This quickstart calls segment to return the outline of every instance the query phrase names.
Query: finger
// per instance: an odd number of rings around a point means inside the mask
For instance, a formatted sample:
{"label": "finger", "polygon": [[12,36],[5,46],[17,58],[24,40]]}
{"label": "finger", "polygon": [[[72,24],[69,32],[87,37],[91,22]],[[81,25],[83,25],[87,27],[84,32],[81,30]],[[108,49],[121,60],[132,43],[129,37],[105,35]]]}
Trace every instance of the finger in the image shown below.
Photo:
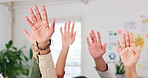
{"label": "finger", "polygon": [[74,29],[75,23],[72,24],[71,33],[73,33]]}
{"label": "finger", "polygon": [[123,50],[126,46],[125,39],[125,33],[123,33],[122,36],[122,48]]}
{"label": "finger", "polygon": [[74,41],[76,36],[76,31],[75,31],[72,37],[73,42]]}
{"label": "finger", "polygon": [[98,37],[98,41],[99,45],[103,46],[102,45],[100,32],[97,32]]}
{"label": "finger", "polygon": [[42,8],[43,16],[43,20],[48,21],[48,17],[45,6],[43,4]]}
{"label": "finger", "polygon": [[62,35],[63,34],[62,27],[60,27],[60,31]]}
{"label": "finger", "polygon": [[91,30],[93,38],[93,41],[96,42],[97,42],[96,38],[96,34],[95,34],[94,30]]}
{"label": "finger", "polygon": [[66,25],[67,27],[67,23],[66,21],[64,28],[64,32],[66,32],[66,27],[67,29]]}
{"label": "finger", "polygon": [[55,23],[56,19],[53,19],[51,25],[51,31],[54,32],[55,27]]}
{"label": "finger", "polygon": [[136,48],[136,52],[135,56],[138,57],[140,56],[141,50],[141,46],[140,45]]}
{"label": "finger", "polygon": [[121,52],[122,48],[119,41],[117,39],[116,43],[118,47],[118,52]]}
{"label": "finger", "polygon": [[34,29],[34,25],[26,15],[25,18],[25,19],[29,25],[30,25],[32,29]]}
{"label": "finger", "polygon": [[107,44],[108,43],[105,43],[102,48],[105,50],[106,50]]}
{"label": "finger", "polygon": [[88,46],[90,45],[89,37],[86,38]]}
{"label": "finger", "polygon": [[131,33],[129,34],[130,38],[130,47],[134,47],[134,41],[133,34]]}
{"label": "finger", "polygon": [[31,15],[31,18],[33,22],[36,22],[37,20],[31,7],[29,10],[29,11]]}
{"label": "finger", "polygon": [[41,15],[38,9],[37,5],[34,5],[34,9],[36,14],[37,20],[40,21],[42,20]]}
{"label": "finger", "polygon": [[89,35],[90,35],[90,40],[91,38],[92,43],[94,43],[93,37],[91,32]]}
{"label": "finger", "polygon": [[126,31],[125,37],[126,41],[126,47],[130,47],[130,40],[129,35],[129,31]]}
{"label": "finger", "polygon": [[28,40],[30,36],[28,32],[26,32],[28,31],[24,29],[22,30],[25,35],[27,38]]}
{"label": "finger", "polygon": [[72,22],[68,21],[68,32],[70,32],[70,23]]}

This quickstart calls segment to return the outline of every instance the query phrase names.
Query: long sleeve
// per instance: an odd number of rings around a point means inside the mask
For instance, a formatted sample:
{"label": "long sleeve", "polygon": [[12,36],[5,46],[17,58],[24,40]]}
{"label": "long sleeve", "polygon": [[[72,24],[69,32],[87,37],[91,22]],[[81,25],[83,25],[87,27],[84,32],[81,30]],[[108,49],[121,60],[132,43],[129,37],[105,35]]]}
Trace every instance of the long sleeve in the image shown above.
{"label": "long sleeve", "polygon": [[41,72],[40,74],[39,64],[38,64],[36,59],[34,58],[32,58],[31,65],[29,72],[29,78],[41,78]]}
{"label": "long sleeve", "polygon": [[110,69],[108,69],[108,70],[104,72],[98,71],[97,72],[101,78],[116,78],[114,74],[112,73]]}
{"label": "long sleeve", "polygon": [[0,73],[0,78],[5,78],[1,75]]}
{"label": "long sleeve", "polygon": [[49,54],[43,55],[38,55],[39,57],[39,65],[42,76],[42,78],[57,78],[56,71],[54,67],[54,64],[52,59],[52,55],[50,52]]}

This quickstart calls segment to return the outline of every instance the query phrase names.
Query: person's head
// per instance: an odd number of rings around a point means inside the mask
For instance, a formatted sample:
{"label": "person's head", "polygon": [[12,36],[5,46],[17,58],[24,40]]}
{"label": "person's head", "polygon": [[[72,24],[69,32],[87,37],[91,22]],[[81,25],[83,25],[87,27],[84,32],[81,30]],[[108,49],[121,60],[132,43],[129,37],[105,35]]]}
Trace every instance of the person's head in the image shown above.
{"label": "person's head", "polygon": [[88,78],[84,76],[75,76],[77,77],[72,77],[75,78]]}

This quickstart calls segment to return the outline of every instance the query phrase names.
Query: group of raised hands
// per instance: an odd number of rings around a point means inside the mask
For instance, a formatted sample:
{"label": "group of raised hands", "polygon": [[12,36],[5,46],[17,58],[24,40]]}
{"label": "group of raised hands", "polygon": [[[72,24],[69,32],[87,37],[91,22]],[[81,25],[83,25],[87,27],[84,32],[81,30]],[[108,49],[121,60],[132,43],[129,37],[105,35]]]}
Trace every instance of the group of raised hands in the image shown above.
{"label": "group of raised hands", "polygon": [[[56,19],[53,19],[50,25],[49,24],[48,18],[45,6],[42,6],[42,10],[43,14],[41,15],[36,5],[34,5],[34,11],[31,7],[29,10],[31,16],[28,19],[27,15],[25,18],[28,23],[32,29],[31,33],[28,33],[27,30],[23,29],[23,31],[27,38],[30,42],[32,44],[33,52],[33,57],[38,60],[39,66],[41,73],[41,77],[44,78],[63,78],[65,73],[64,68],[65,70],[66,61],[68,53],[70,46],[75,40],[76,35],[76,31],[74,31],[74,28],[75,24],[69,21],[65,23],[64,27],[62,27],[60,28],[62,41],[62,48],[55,68],[54,65],[51,54],[52,51],[50,50],[51,38],[55,30],[55,23]],[[140,57],[140,46],[139,46],[135,49],[134,43],[134,39],[132,34],[127,31],[127,32],[122,34],[122,46],[119,41],[117,41],[118,49],[119,50],[117,50],[120,55],[120,56],[125,67],[126,74],[126,78],[137,78],[136,69],[136,64]],[[87,37],[86,41],[87,41],[90,54],[94,59],[96,66],[96,68],[99,74],[102,78],[115,78],[114,76],[107,74],[110,76],[104,76],[99,73],[100,72],[105,72],[109,70],[108,67],[108,66],[104,60],[103,56],[106,52],[107,43],[103,44],[102,45],[100,32],[97,32],[97,36],[94,31],[93,29],[89,35],[90,37],[91,38]],[[110,73],[112,72],[107,72]]]}
{"label": "group of raised hands", "polygon": [[[137,78],[136,68],[136,64],[138,61],[140,57],[140,46],[139,46],[136,48],[134,44],[134,39],[132,33],[129,33],[127,30],[125,34],[124,32],[122,35],[122,46],[118,40],[116,42],[118,46],[118,49],[117,50],[119,54],[124,65],[126,74],[126,78]],[[96,68],[99,71],[104,72],[108,70],[108,68],[103,58],[103,56],[106,52],[106,49],[107,43],[106,43],[102,45],[101,39],[100,32],[97,32],[97,37],[94,31],[93,29],[90,34],[90,39],[91,39],[90,41],[88,36],[87,39],[87,41],[89,49],[89,51],[91,55],[94,59],[95,60]],[[108,77],[111,78],[115,78],[111,75],[113,77]]]}

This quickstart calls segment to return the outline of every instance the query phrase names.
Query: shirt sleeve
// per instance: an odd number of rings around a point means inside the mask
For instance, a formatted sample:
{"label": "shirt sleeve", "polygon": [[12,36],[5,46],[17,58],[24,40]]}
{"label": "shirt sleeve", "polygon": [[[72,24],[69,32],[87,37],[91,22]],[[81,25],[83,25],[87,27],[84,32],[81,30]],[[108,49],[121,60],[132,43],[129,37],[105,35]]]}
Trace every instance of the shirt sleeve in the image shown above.
{"label": "shirt sleeve", "polygon": [[32,57],[31,66],[29,72],[29,78],[41,78],[41,74],[39,69],[39,65],[34,57]]}
{"label": "shirt sleeve", "polygon": [[95,68],[97,67],[94,68],[98,71],[97,72],[101,78],[116,78],[114,74],[112,72],[110,68],[108,68],[108,70],[104,72],[99,71]]}
{"label": "shirt sleeve", "polygon": [[1,75],[0,73],[0,78],[5,78]]}
{"label": "shirt sleeve", "polygon": [[57,78],[56,71],[55,70],[53,61],[51,52],[45,55],[38,55],[39,57],[39,65],[42,76],[42,78]]}

